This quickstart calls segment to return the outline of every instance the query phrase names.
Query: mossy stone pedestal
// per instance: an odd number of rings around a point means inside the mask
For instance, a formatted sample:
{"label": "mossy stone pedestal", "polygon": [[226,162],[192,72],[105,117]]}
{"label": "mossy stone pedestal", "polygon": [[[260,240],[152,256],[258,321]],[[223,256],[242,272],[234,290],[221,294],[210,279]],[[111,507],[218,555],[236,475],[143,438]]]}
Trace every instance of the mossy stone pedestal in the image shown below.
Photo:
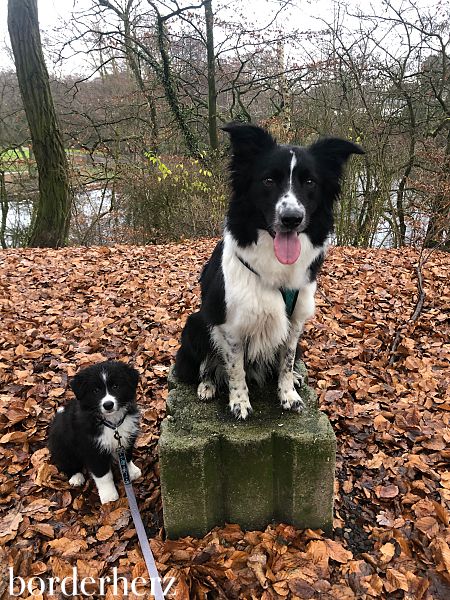
{"label": "mossy stone pedestal", "polygon": [[[292,524],[300,528],[320,528],[329,532],[332,526],[336,438],[327,417],[318,410],[316,393],[305,384],[298,390],[306,406],[301,414],[281,410],[274,385],[263,389],[254,388],[250,390],[250,398],[254,411],[246,421],[237,421],[231,414],[224,397],[207,403],[198,400],[195,388],[178,382],[171,371],[168,381],[170,391],[167,402],[168,415],[162,424],[159,448],[161,487],[165,530],[171,539],[188,535],[203,536],[212,528],[225,523],[236,523],[246,530],[263,529],[274,520]],[[306,376],[306,371],[302,362],[296,368]]]}

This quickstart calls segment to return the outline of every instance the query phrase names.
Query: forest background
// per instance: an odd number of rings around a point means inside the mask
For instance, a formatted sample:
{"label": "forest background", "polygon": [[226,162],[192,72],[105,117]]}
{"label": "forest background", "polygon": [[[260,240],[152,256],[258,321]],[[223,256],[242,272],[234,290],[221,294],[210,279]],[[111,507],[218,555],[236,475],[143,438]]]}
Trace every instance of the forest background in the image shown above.
{"label": "forest background", "polygon": [[[294,0],[251,3],[215,1],[76,0],[66,19],[41,34],[50,77],[50,87],[67,159],[69,227],[62,243],[71,245],[124,243],[143,244],[220,234],[227,198],[226,141],[219,127],[231,120],[251,121],[266,126],[281,142],[307,144],[321,135],[334,134],[361,143],[367,154],[349,167],[337,216],[335,242],[341,245],[380,247],[421,246],[449,248],[450,179],[449,4],[440,2],[381,0],[371,7],[337,1],[315,4]],[[38,170],[15,71],[6,58],[0,76],[0,242],[3,247],[36,245],[36,217],[39,204],[46,201],[39,192]]]}

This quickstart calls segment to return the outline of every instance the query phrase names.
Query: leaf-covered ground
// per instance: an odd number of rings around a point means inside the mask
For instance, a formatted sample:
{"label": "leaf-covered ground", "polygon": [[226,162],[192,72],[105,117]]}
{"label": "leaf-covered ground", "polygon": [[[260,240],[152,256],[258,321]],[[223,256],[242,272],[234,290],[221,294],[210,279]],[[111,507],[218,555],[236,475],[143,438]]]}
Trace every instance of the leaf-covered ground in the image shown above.
{"label": "leaf-covered ground", "polygon": [[[80,367],[108,358],[131,360],[141,372],[138,399],[142,414],[142,430],[135,458],[145,475],[134,485],[161,574],[176,576],[176,598],[262,598],[324,598],[450,599],[449,459],[450,299],[450,255],[434,251],[423,267],[425,304],[416,324],[408,322],[417,302],[417,252],[410,249],[383,251],[331,248],[320,279],[316,316],[307,326],[301,343],[312,384],[319,391],[321,406],[331,419],[338,439],[335,528],[331,539],[316,531],[301,531],[285,524],[272,524],[265,531],[243,532],[234,524],[213,531],[204,538],[165,541],[162,526],[157,454],[158,429],[165,410],[165,377],[176,350],[182,324],[199,302],[198,273],[214,242],[207,240],[178,245],[48,250],[10,250],[0,253],[0,486],[2,515],[0,519],[0,599],[8,598],[6,570],[11,565],[18,576],[70,576],[75,565],[80,578],[108,576],[114,566],[125,577],[147,576],[121,487],[121,500],[101,507],[91,481],[74,490],[49,462],[45,444],[48,425],[57,407],[69,400],[68,380]],[[397,331],[401,333],[396,361],[389,367],[390,350]]]}

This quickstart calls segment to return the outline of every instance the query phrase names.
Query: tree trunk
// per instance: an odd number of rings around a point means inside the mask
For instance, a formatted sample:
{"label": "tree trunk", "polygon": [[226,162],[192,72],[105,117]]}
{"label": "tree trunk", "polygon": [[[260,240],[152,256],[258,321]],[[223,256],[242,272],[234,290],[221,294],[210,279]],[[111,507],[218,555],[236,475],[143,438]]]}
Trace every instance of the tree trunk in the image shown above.
{"label": "tree trunk", "polygon": [[208,89],[208,125],[210,146],[212,150],[218,150],[217,120],[217,103],[216,82],[215,63],[214,40],[213,34],[214,22],[214,18],[211,0],[205,0],[204,7],[205,11],[206,31],[207,63]]}
{"label": "tree trunk", "polygon": [[5,183],[5,171],[0,169],[0,205],[1,209],[0,228],[0,243],[3,249],[7,249],[7,245],[5,236],[9,206],[8,201]]}
{"label": "tree trunk", "polygon": [[124,26],[124,50],[129,68],[134,77],[137,84],[147,103],[149,111],[151,130],[151,135],[152,145],[151,150],[156,153],[158,152],[158,126],[155,102],[151,91],[147,89],[142,74],[138,58],[139,53],[133,41],[131,20],[130,19],[131,2],[128,2],[125,12],[121,13]]}
{"label": "tree trunk", "polygon": [[183,136],[190,155],[201,158],[201,153],[199,147],[198,141],[196,137],[189,126],[188,121],[180,104],[175,85],[173,80],[169,54],[166,45],[166,35],[164,21],[158,12],[156,24],[157,28],[157,41],[162,63],[162,74],[161,78],[167,100],[173,115]]}
{"label": "tree trunk", "polygon": [[48,72],[46,67],[42,50],[38,19],[37,0],[8,0],[8,26],[22,99],[30,131],[39,177],[39,201],[34,213],[29,245],[33,247],[58,247],[65,243],[70,219],[71,199],[68,170],[68,164],[51,94]]}

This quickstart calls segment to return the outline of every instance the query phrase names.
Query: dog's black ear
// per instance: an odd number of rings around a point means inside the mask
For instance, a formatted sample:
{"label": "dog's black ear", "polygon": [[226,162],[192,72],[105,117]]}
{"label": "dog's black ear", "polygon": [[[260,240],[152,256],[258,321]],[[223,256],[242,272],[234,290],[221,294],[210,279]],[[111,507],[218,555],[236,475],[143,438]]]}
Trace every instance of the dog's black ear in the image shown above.
{"label": "dog's black ear", "polygon": [[243,156],[253,157],[258,153],[272,149],[276,144],[276,140],[264,129],[255,125],[237,122],[230,122],[221,129],[229,134],[233,153],[234,156],[244,157]]}
{"label": "dog's black ear", "polygon": [[364,150],[358,145],[352,142],[340,138],[332,137],[320,139],[312,144],[308,148],[311,153],[318,161],[320,165],[324,165],[327,170],[331,170],[338,178],[341,176],[343,167],[351,154],[365,154]]}

